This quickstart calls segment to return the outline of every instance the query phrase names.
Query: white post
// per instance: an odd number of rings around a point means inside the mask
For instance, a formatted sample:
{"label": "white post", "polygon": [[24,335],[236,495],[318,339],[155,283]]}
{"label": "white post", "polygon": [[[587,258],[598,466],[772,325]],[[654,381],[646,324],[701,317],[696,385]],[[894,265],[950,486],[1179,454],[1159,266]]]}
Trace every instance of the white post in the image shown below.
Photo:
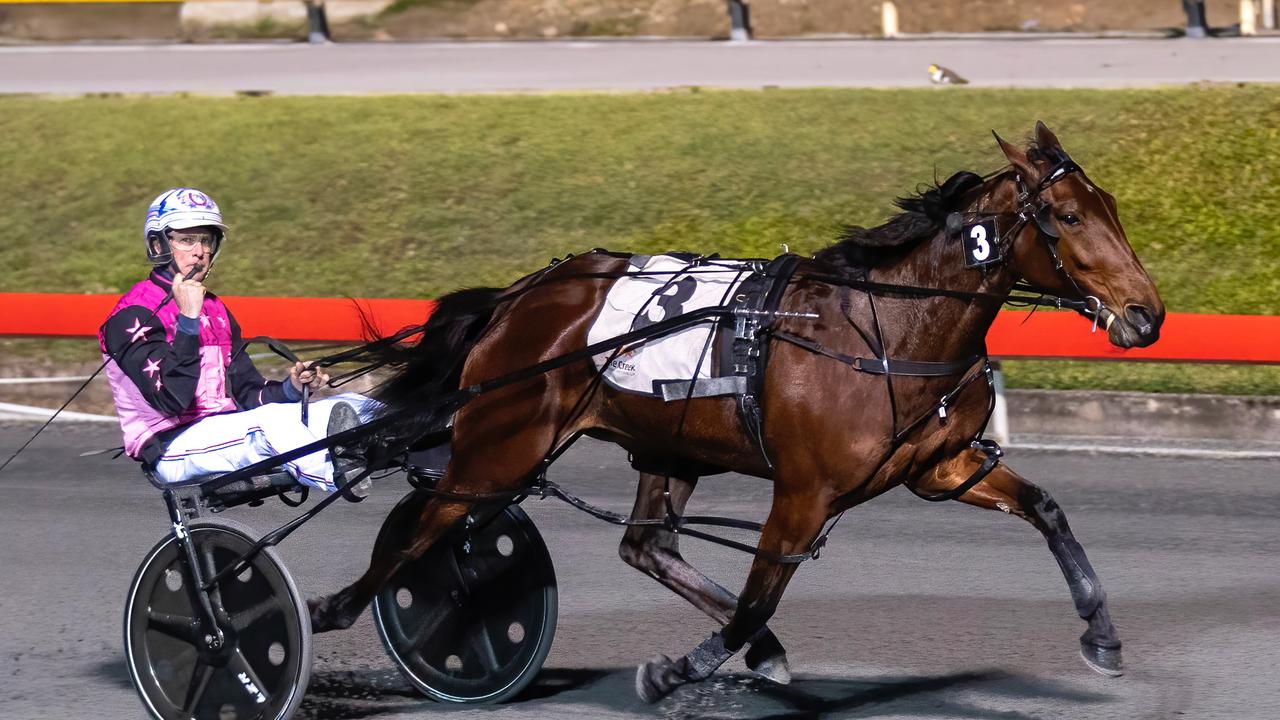
{"label": "white post", "polygon": [[1277,22],[1275,0],[1262,0],[1261,4],[1262,12],[1262,21],[1264,29],[1272,30],[1276,29],[1276,20]]}
{"label": "white post", "polygon": [[988,427],[988,433],[995,442],[1004,445],[1009,443],[1009,426],[1003,374],[998,361],[992,361],[995,401],[993,412]]}
{"label": "white post", "polygon": [[895,3],[890,0],[886,0],[882,5],[882,33],[885,38],[893,38],[899,36],[898,12]]}
{"label": "white post", "polygon": [[1242,36],[1251,36],[1257,34],[1257,9],[1253,0],[1240,0],[1240,32]]}

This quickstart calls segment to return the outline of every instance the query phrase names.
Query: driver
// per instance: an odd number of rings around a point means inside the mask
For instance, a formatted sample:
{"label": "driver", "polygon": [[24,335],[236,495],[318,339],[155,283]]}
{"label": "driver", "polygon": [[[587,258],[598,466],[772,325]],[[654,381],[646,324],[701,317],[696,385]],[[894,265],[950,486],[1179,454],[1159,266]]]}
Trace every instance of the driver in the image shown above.
{"label": "driver", "polygon": [[[123,295],[100,330],[99,337],[107,372],[123,434],[126,453],[154,468],[154,474],[164,483],[178,483],[209,475],[226,473],[355,426],[372,416],[373,402],[352,392],[309,405],[309,422],[304,426],[298,404],[303,386],[320,389],[329,376],[298,361],[285,381],[266,381],[246,352],[235,352],[241,341],[241,330],[225,304],[202,285],[225,242],[227,227],[214,200],[199,190],[182,187],[163,192],[149,207],[144,228],[145,250],[153,272]],[[338,454],[318,451],[284,465],[299,482],[328,492],[363,469],[357,461],[336,459]],[[368,495],[368,479],[352,490],[358,496]]]}

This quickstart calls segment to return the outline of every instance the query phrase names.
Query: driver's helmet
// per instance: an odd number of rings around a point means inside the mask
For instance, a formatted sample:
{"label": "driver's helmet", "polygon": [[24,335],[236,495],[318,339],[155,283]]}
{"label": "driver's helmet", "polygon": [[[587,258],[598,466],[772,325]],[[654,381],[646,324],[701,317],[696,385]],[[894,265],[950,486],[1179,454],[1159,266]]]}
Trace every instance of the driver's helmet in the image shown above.
{"label": "driver's helmet", "polygon": [[149,207],[144,227],[144,243],[148,259],[155,267],[167,264],[173,259],[167,233],[168,229],[185,229],[209,225],[217,229],[217,245],[210,260],[211,266],[221,249],[227,227],[223,222],[219,207],[211,197],[197,189],[181,187],[169,190],[158,196]]}

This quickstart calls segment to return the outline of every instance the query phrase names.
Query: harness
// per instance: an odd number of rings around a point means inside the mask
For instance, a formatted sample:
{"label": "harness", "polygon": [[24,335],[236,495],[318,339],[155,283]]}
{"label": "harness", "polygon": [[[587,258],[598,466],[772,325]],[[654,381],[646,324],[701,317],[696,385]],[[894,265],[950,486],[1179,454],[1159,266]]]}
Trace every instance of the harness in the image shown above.
{"label": "harness", "polygon": [[[948,409],[967,387],[980,379],[987,379],[989,401],[983,428],[994,409],[993,371],[986,354],[945,362],[893,359],[885,350],[874,299],[878,293],[920,297],[940,297],[1081,310],[1094,315],[1095,325],[1104,307],[1095,297],[1080,301],[1055,297],[964,291],[876,282],[862,276],[806,274],[805,278],[865,291],[871,300],[876,342],[867,342],[879,354],[869,358],[851,356],[829,349],[817,341],[773,327],[780,316],[805,317],[804,313],[785,313],[778,310],[784,291],[794,277],[800,257],[788,254],[770,261],[744,282],[729,304],[689,312],[456,391],[445,397],[440,408],[455,408],[481,394],[634,343],[686,328],[713,318],[732,323],[733,333],[728,355],[733,373],[747,380],[738,402],[740,420],[768,463],[763,438],[761,399],[770,343],[776,339],[845,364],[853,370],[883,377],[888,388],[894,425],[892,448],[876,470],[877,474],[909,434],[936,414],[941,424],[948,422]],[[664,518],[636,520],[595,506],[546,479],[546,468],[571,445],[571,441],[549,451],[531,478],[531,488],[487,494],[446,492],[430,487],[421,488],[440,498],[479,502],[516,499],[536,494],[554,496],[598,518],[620,526],[654,526],[741,550],[777,563],[790,564],[816,558],[842,514],[832,519],[805,553],[779,555],[688,527],[697,524],[760,531],[761,524],[729,518],[705,516],[681,516],[673,511],[668,487]],[[1059,236],[1050,219],[1051,205],[1040,196],[1044,189],[1080,168],[1068,160],[1062,161],[1031,192],[1017,176],[1019,191],[1018,221],[998,239],[1007,246],[1029,222],[1035,222],[1059,271],[1065,272],[1052,242]],[[931,409],[898,429],[893,376],[942,377],[965,374]],[[1004,450],[979,432],[969,445],[987,457],[967,479],[948,491],[930,494],[911,490],[927,501],[939,502],[958,498],[986,478],[998,464]],[[522,291],[538,284],[561,263],[557,259]],[[598,385],[600,373],[575,406],[580,406]],[[333,357],[348,360],[360,356],[359,348]],[[388,415],[374,422],[384,428],[397,417]],[[577,277],[617,277],[607,273],[585,273]],[[401,333],[397,339],[421,330],[413,327]],[[329,439],[339,441],[360,427]],[[357,376],[370,370],[362,368],[348,375]],[[1015,290],[1035,290],[1029,286],[1018,285]],[[948,217],[948,228],[957,222]]]}
{"label": "harness", "polygon": [[734,374],[745,378],[744,390],[737,398],[738,416],[746,434],[750,437],[769,467],[773,467],[763,441],[763,408],[761,402],[763,395],[769,348],[768,336],[780,314],[778,310],[784,291],[791,280],[800,259],[798,255],[784,254],[770,262],[743,282],[733,300],[734,309],[732,341],[727,360]]}
{"label": "harness", "polygon": [[[936,413],[941,424],[947,423],[948,407],[967,387],[982,377],[988,380],[988,420],[994,406],[992,368],[985,354],[954,361],[938,362],[892,359],[886,351],[874,301],[877,294],[954,298],[1082,310],[1094,316],[1095,328],[1105,305],[1089,295],[1082,301],[1049,297],[971,292],[874,282],[863,276],[807,274],[806,278],[867,292],[875,327],[874,358],[853,357],[827,348],[817,341],[773,327],[779,317],[808,317],[804,314],[778,311],[783,293],[795,275],[799,256],[787,254],[762,265],[743,285],[730,304],[694,311],[459,389],[441,398],[431,416],[449,415],[474,397],[619,348],[712,320],[732,324],[733,332],[728,354],[733,372],[744,378],[746,389],[738,400],[740,418],[767,462],[763,441],[761,399],[770,343],[774,338],[846,365],[855,371],[884,377],[893,412],[893,447],[876,471],[881,469],[909,434]],[[709,516],[680,516],[674,512],[667,492],[667,511],[664,518],[637,520],[593,506],[546,479],[546,468],[571,445],[571,441],[549,451],[531,478],[531,486],[495,493],[453,493],[422,484],[417,487],[437,497],[475,502],[518,500],[536,493],[551,495],[608,522],[619,525],[654,526],[741,550],[777,563],[792,564],[816,558],[842,514],[831,520],[805,553],[781,555],[689,528],[695,524],[760,531],[760,523]],[[1032,189],[1018,176],[1017,222],[997,240],[1006,246],[1029,222],[1035,222],[1057,269],[1079,287],[1063,267],[1055,246],[1059,235],[1051,223],[1051,205],[1040,196],[1045,189],[1080,168],[1061,152],[1056,166]],[[238,483],[317,450],[363,441],[422,411],[402,409],[356,427],[236,470],[205,484],[208,493]],[[899,430],[892,383],[893,376],[946,377],[967,371],[966,375],[928,411]],[[206,588],[242,568],[248,557],[281,540],[378,468],[391,467],[404,450],[375,444],[365,471],[301,516],[263,537],[240,559],[206,584]],[[947,501],[962,496],[995,469],[1003,452],[995,442],[981,437],[981,429],[970,445],[987,456],[978,469],[961,484],[940,494],[916,494],[929,501]],[[422,325],[360,347],[321,358],[311,367],[324,367],[369,357],[369,353],[423,331]],[[330,380],[334,388],[380,367],[384,362],[374,362]],[[522,289],[499,298],[504,302],[540,283],[561,263],[557,259]],[[947,229],[963,226],[964,215],[995,216],[989,213],[957,213],[947,219]],[[304,392],[302,412],[305,418],[307,397]],[[427,429],[438,432],[448,425]],[[1015,290],[1035,289],[1015,285]],[[587,394],[599,385],[593,382]]]}
{"label": "harness", "polygon": [[[1098,297],[1087,295],[1065,269],[1056,247],[1060,234],[1052,222],[1052,205],[1042,197],[1045,190],[1070,174],[1084,171],[1061,150],[1053,149],[1051,157],[1056,164],[1032,187],[1015,171],[1017,208],[1012,213],[1017,220],[996,239],[1002,261],[1004,252],[1027,225],[1033,222],[1057,271],[1063,273],[1084,300],[1080,301],[1041,295],[1004,295],[882,283],[869,280],[865,270],[855,275],[835,276],[805,275],[809,279],[861,290],[868,294],[875,338],[868,337],[849,316],[848,302],[841,303],[846,319],[876,353],[874,357],[856,357],[827,348],[816,340],[795,333],[771,328],[771,322],[755,328],[755,353],[765,360],[769,340],[775,339],[844,364],[856,371],[885,377],[892,419],[892,445],[876,474],[911,433],[936,414],[941,425],[947,424],[949,407],[967,387],[982,377],[988,382],[988,405],[981,428],[985,428],[995,407],[993,370],[986,353],[944,362],[891,359],[885,346],[875,303],[875,295],[891,293],[917,297],[948,297],[1035,306],[1069,307],[1092,315],[1095,330],[1104,311],[1110,312]],[[956,375],[970,371],[931,408],[899,429],[896,397],[893,386],[893,376],[944,377]],[[980,429],[969,446],[987,455],[982,464],[966,480],[950,490],[933,494],[911,491],[930,502],[956,499],[983,480],[997,465],[1004,452],[995,441],[982,437],[984,430]],[[998,217],[1007,213],[949,213],[945,223],[948,237],[957,237],[966,217]],[[764,454],[758,402],[754,416],[743,413],[744,422]],[[765,363],[762,359],[752,370],[762,377]],[[1030,285],[1016,284],[1014,290],[1036,292]]]}

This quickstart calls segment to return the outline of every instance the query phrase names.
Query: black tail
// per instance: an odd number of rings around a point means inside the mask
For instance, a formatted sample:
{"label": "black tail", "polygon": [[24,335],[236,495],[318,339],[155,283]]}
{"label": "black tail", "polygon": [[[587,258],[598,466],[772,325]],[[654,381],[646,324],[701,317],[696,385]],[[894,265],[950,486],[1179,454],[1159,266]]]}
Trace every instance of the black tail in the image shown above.
{"label": "black tail", "polygon": [[416,418],[406,421],[401,427],[427,432],[439,417],[441,399],[458,389],[462,370],[466,358],[490,320],[505,291],[497,288],[472,288],[451,293],[440,298],[418,342],[412,345],[387,345],[372,351],[371,361],[384,363],[395,370],[395,374],[374,391],[373,397],[386,405],[386,413],[407,410]]}

